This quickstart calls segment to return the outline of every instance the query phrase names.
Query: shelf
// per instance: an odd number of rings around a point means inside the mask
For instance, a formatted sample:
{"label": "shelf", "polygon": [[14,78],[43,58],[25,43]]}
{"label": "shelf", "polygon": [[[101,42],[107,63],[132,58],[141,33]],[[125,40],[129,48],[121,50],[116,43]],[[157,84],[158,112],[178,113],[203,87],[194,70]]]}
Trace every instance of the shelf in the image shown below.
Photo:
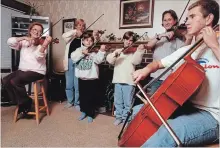
{"label": "shelf", "polygon": [[21,30],[28,31],[28,29],[17,28],[13,28],[11,29],[17,30]]}
{"label": "shelf", "polygon": [[[122,40],[121,42],[119,41],[101,41],[96,44],[123,44]],[[138,41],[134,44],[145,44],[149,41],[147,40],[143,41]]]}

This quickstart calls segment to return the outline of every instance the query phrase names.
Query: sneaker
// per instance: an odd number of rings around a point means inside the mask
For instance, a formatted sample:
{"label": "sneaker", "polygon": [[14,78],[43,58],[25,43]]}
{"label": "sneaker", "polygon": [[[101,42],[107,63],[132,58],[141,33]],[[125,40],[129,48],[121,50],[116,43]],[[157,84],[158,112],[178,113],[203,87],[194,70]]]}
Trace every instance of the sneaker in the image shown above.
{"label": "sneaker", "polygon": [[116,119],[114,123],[115,126],[117,126],[123,122],[121,119]]}
{"label": "sneaker", "polygon": [[92,123],[93,122],[93,118],[89,116],[88,117],[88,123]]}
{"label": "sneaker", "polygon": [[80,111],[80,107],[81,106],[78,105],[74,106],[77,111]]}
{"label": "sneaker", "polygon": [[69,108],[73,106],[72,104],[68,103],[63,107],[65,108]]}
{"label": "sneaker", "polygon": [[80,121],[86,118],[86,115],[83,111],[78,119]]}

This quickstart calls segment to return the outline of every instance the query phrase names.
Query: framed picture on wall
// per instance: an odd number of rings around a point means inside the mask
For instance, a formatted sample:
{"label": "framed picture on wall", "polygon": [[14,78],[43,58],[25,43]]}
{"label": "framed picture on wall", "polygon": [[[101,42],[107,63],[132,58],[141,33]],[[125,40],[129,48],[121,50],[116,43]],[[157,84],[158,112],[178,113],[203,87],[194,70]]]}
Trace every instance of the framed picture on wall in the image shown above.
{"label": "framed picture on wall", "polygon": [[119,29],[134,28],[152,28],[153,26],[153,20],[154,4],[154,0],[120,0],[120,8],[119,25]]}
{"label": "framed picture on wall", "polygon": [[74,29],[75,23],[76,18],[71,18],[73,19],[63,19],[63,28],[62,32],[65,33],[66,32]]}

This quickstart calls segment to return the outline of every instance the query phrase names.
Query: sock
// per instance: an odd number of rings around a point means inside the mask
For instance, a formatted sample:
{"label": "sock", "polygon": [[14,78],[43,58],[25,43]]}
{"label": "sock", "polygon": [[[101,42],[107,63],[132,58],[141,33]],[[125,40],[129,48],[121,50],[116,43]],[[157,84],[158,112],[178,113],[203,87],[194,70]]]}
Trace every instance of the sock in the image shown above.
{"label": "sock", "polygon": [[86,117],[86,113],[82,112],[79,118],[77,119],[80,121],[84,119]]}
{"label": "sock", "polygon": [[88,123],[89,123],[93,122],[93,118],[89,116],[88,117]]}

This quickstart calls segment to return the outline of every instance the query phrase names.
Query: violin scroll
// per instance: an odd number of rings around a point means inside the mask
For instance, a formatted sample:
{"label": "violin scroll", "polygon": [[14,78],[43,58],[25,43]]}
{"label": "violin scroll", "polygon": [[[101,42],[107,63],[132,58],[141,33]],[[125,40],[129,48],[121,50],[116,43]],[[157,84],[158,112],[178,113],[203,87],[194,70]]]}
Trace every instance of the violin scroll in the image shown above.
{"label": "violin scroll", "polygon": [[186,23],[182,24],[179,25],[173,26],[169,29],[168,28],[167,32],[174,31],[175,32],[176,31],[183,30],[187,30],[187,28],[185,24]]}

